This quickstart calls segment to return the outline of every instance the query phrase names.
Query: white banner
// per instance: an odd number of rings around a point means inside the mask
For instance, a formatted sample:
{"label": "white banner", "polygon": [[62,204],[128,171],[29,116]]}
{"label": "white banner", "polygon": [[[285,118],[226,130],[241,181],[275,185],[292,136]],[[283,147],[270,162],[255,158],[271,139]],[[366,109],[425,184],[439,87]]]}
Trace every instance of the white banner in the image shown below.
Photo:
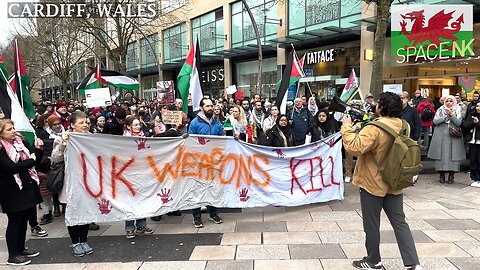
{"label": "white banner", "polygon": [[89,108],[100,107],[111,106],[112,104],[112,98],[110,94],[109,88],[98,88],[94,89],[86,89],[85,91],[85,95],[86,103]]}
{"label": "white banner", "polygon": [[72,134],[68,142],[66,157],[66,185],[68,200],[66,215],[66,222],[68,226],[95,222],[109,222],[150,217],[168,213],[175,210],[185,210],[210,205],[218,207],[241,208],[267,206],[267,205],[294,206],[333,200],[342,200],[344,188],[343,181],[341,147],[340,132],[318,142],[293,148],[273,148],[247,144],[228,137],[203,136],[191,135],[187,138],[142,138],[115,136],[100,134]]}

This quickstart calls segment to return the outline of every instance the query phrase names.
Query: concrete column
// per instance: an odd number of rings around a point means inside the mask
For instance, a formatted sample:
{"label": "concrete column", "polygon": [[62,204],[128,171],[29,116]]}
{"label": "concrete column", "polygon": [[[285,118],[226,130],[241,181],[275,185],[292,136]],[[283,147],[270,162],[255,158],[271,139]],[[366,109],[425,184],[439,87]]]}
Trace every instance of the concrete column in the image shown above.
{"label": "concrete column", "polygon": [[[367,31],[368,23],[362,23],[361,28],[361,34],[360,57],[360,73],[356,76],[360,76],[359,83],[360,88],[364,97],[368,93],[370,92],[371,78],[373,67],[373,61],[369,61],[365,60],[365,50],[367,49],[374,50],[374,41],[375,33]],[[362,18],[375,18],[376,9],[374,4],[367,4],[362,0]]]}

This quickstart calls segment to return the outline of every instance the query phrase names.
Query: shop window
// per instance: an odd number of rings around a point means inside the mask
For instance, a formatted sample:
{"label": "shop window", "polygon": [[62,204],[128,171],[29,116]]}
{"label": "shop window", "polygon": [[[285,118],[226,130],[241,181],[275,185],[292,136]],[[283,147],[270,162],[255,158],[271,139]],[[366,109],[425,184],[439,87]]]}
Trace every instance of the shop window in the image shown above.
{"label": "shop window", "polygon": [[344,28],[350,28],[358,25],[353,22],[361,19],[361,0],[297,0],[295,1],[289,1],[289,35],[301,33],[307,31],[318,30],[330,26],[334,26]]}
{"label": "shop window", "polygon": [[225,39],[224,40],[223,17],[223,9],[219,9],[196,18],[192,20],[192,40],[194,40],[197,35],[199,38],[199,43],[202,54],[214,53],[219,50],[223,50]]}
{"label": "shop window", "polygon": [[[265,0],[263,1],[247,1],[252,12],[260,34],[262,44],[266,44],[270,40],[276,37],[278,25],[273,23],[269,23],[265,24],[265,16],[269,19],[277,19],[277,0]],[[243,8],[243,2],[238,2],[231,5],[232,13],[232,47],[241,47],[250,44],[256,44],[256,38],[253,26],[250,18],[247,12]]]}
{"label": "shop window", "polygon": [[265,97],[269,97],[276,96],[276,93],[274,93],[274,86],[277,81],[277,71],[276,58],[269,58],[262,61],[262,82],[261,89],[257,89],[258,67],[258,61],[253,61],[237,63],[235,66],[236,70],[236,77],[237,87],[245,91],[245,96],[250,96],[257,93]]}
{"label": "shop window", "polygon": [[[140,43],[141,45],[141,67],[143,68],[155,66],[157,65],[158,57],[157,59],[158,51],[158,42],[157,33],[146,38],[141,39]],[[152,49],[153,46],[153,51]]]}
{"label": "shop window", "polygon": [[139,67],[137,67],[138,59],[137,50],[137,46],[136,42],[131,42],[133,43],[128,44],[127,48],[126,63],[126,70],[128,71],[135,70]]}
{"label": "shop window", "polygon": [[171,63],[177,60],[181,60],[186,57],[189,47],[186,40],[186,27],[185,23],[178,25],[163,31],[163,43],[164,63]]}

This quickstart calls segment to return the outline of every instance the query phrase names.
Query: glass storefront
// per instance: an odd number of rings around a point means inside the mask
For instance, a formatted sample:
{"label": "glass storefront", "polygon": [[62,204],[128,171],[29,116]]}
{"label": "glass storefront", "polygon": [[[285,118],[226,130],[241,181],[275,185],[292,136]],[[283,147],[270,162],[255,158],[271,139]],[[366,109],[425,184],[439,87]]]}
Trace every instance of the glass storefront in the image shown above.
{"label": "glass storefront", "polygon": [[355,70],[357,77],[360,73],[360,41],[351,42],[326,46],[307,50],[299,51],[298,55],[301,59],[305,54],[304,70],[306,77],[300,80],[300,95],[304,95],[306,91],[311,91],[318,94],[321,99],[330,100],[334,94],[342,91],[347,79],[351,72],[352,68]]}
{"label": "glass storefront", "polygon": [[141,78],[142,94],[142,98],[149,100],[150,100],[157,96],[157,93],[156,84],[158,80],[158,73],[157,75],[147,76]]}
{"label": "glass storefront", "polygon": [[164,63],[171,63],[180,60],[185,59],[189,49],[189,45],[187,44],[186,33],[186,24],[182,22],[182,24],[172,27],[163,31],[163,57]]}
{"label": "glass storefront", "polygon": [[247,62],[235,63],[235,81],[238,89],[240,89],[244,91],[245,96],[251,96],[258,93],[262,96],[271,98],[276,96],[276,91],[274,88],[274,86],[277,81],[277,58],[270,58],[262,60],[262,83],[260,91],[257,86],[258,68],[258,60],[251,61]]}
{"label": "glass storefront", "polygon": [[138,61],[137,46],[136,42],[131,42],[133,43],[128,44],[127,48],[126,63],[126,70],[129,71],[135,70],[138,69],[138,65],[137,67]]}

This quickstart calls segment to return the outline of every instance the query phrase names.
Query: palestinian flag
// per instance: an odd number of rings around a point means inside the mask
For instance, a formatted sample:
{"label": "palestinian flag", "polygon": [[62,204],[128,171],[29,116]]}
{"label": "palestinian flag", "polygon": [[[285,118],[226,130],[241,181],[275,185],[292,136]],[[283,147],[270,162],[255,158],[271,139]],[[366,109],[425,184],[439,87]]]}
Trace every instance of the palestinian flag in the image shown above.
{"label": "palestinian flag", "polygon": [[15,70],[13,80],[9,82],[11,87],[15,93],[19,100],[20,104],[24,111],[27,117],[31,120],[35,119],[36,115],[35,114],[35,110],[33,106],[29,91],[27,87],[30,83],[30,79],[26,72],[26,68],[22,58],[19,52],[18,47],[17,41],[15,38],[14,45],[14,54]]}
{"label": "palestinian flag", "polygon": [[279,84],[275,105],[279,108],[281,114],[286,114],[286,107],[288,92],[289,87],[293,85],[298,82],[301,78],[305,76],[302,69],[303,63],[303,57],[300,64],[299,60],[294,49],[293,49],[291,53],[288,55],[285,69],[283,73],[282,78]]}
{"label": "palestinian flag", "polygon": [[200,81],[201,67],[201,58],[200,49],[197,36],[194,44],[190,50],[183,66],[177,77],[178,87],[181,97],[183,101],[183,112],[188,113],[188,96],[191,95],[193,107],[193,111],[197,111],[200,110],[200,102],[203,97]]}
{"label": "palestinian flag", "polygon": [[2,56],[0,54],[0,104],[2,108],[6,118],[10,119],[14,122],[16,130],[22,133],[28,143],[33,146],[34,145],[35,133],[34,129],[21,106],[18,99],[14,93],[10,86],[7,82],[7,75],[5,67]]}
{"label": "palestinian flag", "polygon": [[118,72],[110,70],[106,70],[100,69],[98,66],[90,72],[87,76],[77,87],[81,95],[84,95],[84,89],[91,89],[102,88],[104,84],[107,84],[114,87],[119,88],[130,90],[138,91],[139,87],[139,82],[132,78]]}
{"label": "palestinian flag", "polygon": [[2,109],[5,116],[5,118],[11,118],[11,102],[7,90],[8,77],[8,73],[6,69],[6,66],[3,60],[3,56],[4,55],[0,54],[0,106]]}

